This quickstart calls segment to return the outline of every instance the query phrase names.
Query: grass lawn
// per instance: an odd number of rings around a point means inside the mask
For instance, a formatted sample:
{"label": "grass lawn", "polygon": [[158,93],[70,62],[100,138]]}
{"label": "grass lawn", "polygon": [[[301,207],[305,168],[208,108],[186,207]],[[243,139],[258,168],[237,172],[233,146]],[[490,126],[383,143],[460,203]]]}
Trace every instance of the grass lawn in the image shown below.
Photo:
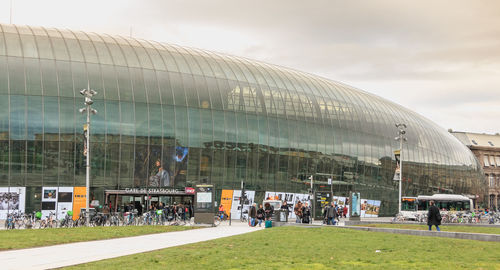
{"label": "grass lawn", "polygon": [[125,237],[166,232],[177,231],[191,229],[194,227],[178,226],[130,226],[116,227],[88,227],[66,228],[37,229],[27,230],[4,230],[0,231],[0,250],[5,250],[44,246],[76,242],[107,239]]}
{"label": "grass lawn", "polygon": [[340,228],[326,228],[278,227],[241,235],[177,247],[74,266],[70,269],[264,269],[376,269],[500,269],[500,243],[394,234],[359,231]]}
{"label": "grass lawn", "polygon": [[[500,234],[500,227],[472,226],[453,226],[439,225],[441,231],[456,232],[475,233],[496,234]],[[358,226],[367,227],[390,228],[402,229],[423,230],[428,230],[428,225],[406,224],[367,224],[365,225],[360,225]],[[437,229],[433,226],[432,230],[434,231]]]}

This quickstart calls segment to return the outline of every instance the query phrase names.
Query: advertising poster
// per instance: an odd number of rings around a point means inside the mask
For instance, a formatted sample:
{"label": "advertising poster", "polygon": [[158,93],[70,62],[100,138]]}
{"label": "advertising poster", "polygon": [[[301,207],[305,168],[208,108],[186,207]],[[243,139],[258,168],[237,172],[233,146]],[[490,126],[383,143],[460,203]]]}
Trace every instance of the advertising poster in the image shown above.
{"label": "advertising poster", "polygon": [[[265,198],[277,198],[283,201],[286,200],[289,208],[289,219],[295,219],[294,206],[300,201],[303,203],[307,202],[311,208],[312,210],[312,203],[310,194],[296,193],[275,192],[273,191],[266,191],[265,194]],[[262,202],[258,202],[259,205]]]}
{"label": "advertising poster", "polygon": [[366,212],[368,201],[367,199],[361,199],[361,217],[368,217],[370,216],[366,216]]}
{"label": "advertising poster", "polygon": [[[309,194],[301,193],[295,193],[294,196],[294,201],[293,206],[295,206],[299,201],[303,203],[303,204],[308,203],[311,208],[311,212],[312,210],[312,199],[310,195]],[[295,214],[292,207],[291,213],[289,218],[295,219]]]}
{"label": "advertising poster", "polygon": [[26,187],[0,187],[0,219],[6,219],[8,213],[16,212],[19,211],[24,213],[25,209],[25,203]]}
{"label": "advertising poster", "polygon": [[[333,196],[333,200],[334,202],[339,208],[341,210],[345,207],[347,207],[349,210],[349,205],[347,203],[347,198],[345,197]],[[349,217],[349,211],[347,211],[346,216]]]}
{"label": "advertising poster", "polygon": [[56,217],[57,211],[56,212],[57,206],[57,193],[58,188],[56,187],[43,187],[42,190],[42,205],[41,209],[42,217],[43,219],[48,217],[51,213],[54,214],[54,218]]}
{"label": "advertising poster", "polygon": [[229,215],[229,212],[231,209],[233,198],[233,190],[222,190],[220,205],[223,205],[223,207],[227,214]]}
{"label": "advertising poster", "polygon": [[352,209],[351,210],[351,216],[355,217],[359,217],[361,212],[361,202],[360,193],[352,193],[351,198]]}
{"label": "advertising poster", "polygon": [[244,202],[243,207],[243,211],[241,211],[240,199],[241,195],[241,190],[234,190],[233,193],[233,197],[231,209],[231,218],[234,219],[240,219],[241,212],[243,212],[243,215],[247,217],[248,219],[248,214],[250,206],[253,204],[255,196],[255,191],[247,190],[245,191],[247,195],[247,201]]}
{"label": "advertising poster", "polygon": [[80,209],[86,207],[86,187],[74,187],[73,190],[73,220],[75,220],[79,218],[80,213]]}
{"label": "advertising poster", "polygon": [[73,187],[60,187],[58,188],[57,209],[57,217],[60,221],[60,219],[64,219],[68,211],[73,209]]}
{"label": "advertising poster", "polygon": [[375,200],[368,200],[367,203],[365,212],[365,216],[368,217],[378,217],[380,206],[381,201]]}

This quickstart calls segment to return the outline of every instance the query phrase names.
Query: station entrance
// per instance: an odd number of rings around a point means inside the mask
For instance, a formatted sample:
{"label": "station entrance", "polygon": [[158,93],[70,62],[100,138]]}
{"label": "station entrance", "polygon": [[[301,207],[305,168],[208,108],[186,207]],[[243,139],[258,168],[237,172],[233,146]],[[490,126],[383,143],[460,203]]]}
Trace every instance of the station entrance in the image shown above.
{"label": "station entrance", "polygon": [[143,212],[151,206],[154,207],[161,203],[164,206],[169,206],[179,204],[188,205],[192,205],[194,200],[194,188],[176,189],[152,188],[147,189],[145,188],[127,188],[129,189],[117,190],[105,190],[105,202],[110,208],[114,212],[124,211],[125,208],[131,206],[141,212]]}

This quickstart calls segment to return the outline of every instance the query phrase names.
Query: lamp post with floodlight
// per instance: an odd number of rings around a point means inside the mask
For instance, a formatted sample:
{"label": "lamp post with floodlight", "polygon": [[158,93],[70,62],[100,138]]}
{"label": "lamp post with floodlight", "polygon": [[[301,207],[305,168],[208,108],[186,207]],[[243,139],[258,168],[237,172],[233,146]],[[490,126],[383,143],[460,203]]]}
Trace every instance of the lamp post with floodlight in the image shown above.
{"label": "lamp post with floodlight", "polygon": [[406,131],[405,129],[407,128],[406,124],[402,123],[399,123],[395,125],[398,129],[398,135],[399,136],[395,137],[395,140],[400,142],[400,159],[399,170],[400,168],[399,177],[399,196],[398,209],[398,213],[401,213],[402,203],[401,199],[402,193],[402,186],[403,170],[402,172],[403,162],[402,158],[403,156],[403,141],[407,141],[407,138],[405,137]]}
{"label": "lamp post with floodlight", "polygon": [[90,195],[89,197],[90,181],[90,148],[90,117],[91,113],[95,115],[98,111],[90,107],[93,103],[92,97],[98,93],[88,87],[88,89],[84,89],[80,91],[80,94],[84,96],[85,100],[84,103],[86,107],[79,109],[80,113],[86,113],[86,125],[84,129],[86,136],[85,140],[84,154],[86,157],[86,218],[86,226],[90,225],[89,205],[89,201]]}

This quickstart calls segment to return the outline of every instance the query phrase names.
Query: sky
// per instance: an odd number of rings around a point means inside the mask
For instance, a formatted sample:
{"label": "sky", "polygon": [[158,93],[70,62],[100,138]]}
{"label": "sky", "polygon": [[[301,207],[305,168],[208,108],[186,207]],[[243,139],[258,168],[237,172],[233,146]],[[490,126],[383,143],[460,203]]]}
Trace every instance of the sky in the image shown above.
{"label": "sky", "polygon": [[0,23],[52,27],[128,36],[215,51],[262,61],[314,74],[362,89],[402,105],[432,120],[445,129],[493,134],[500,131],[500,0],[463,0],[421,1],[399,0],[304,1],[292,0],[256,1],[202,0],[197,1],[139,0],[74,1],[70,0],[0,0]]}

